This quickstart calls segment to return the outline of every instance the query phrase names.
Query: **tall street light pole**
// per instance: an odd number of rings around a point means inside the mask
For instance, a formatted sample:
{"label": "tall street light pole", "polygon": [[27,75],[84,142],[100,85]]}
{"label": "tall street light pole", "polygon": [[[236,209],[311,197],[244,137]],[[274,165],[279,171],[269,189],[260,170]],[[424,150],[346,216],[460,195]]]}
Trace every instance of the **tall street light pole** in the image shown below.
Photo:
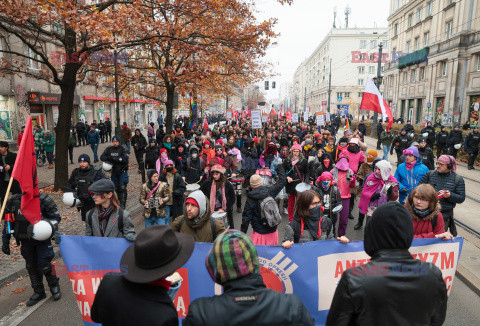
{"label": "tall street light pole", "polygon": [[303,111],[307,110],[306,109],[306,105],[307,93],[307,89],[305,86],[304,100],[304,104]]}
{"label": "tall street light pole", "polygon": [[[378,58],[377,71],[377,75],[374,79],[375,84],[379,91],[380,91],[380,86],[382,82],[383,77],[381,75],[382,54],[383,45],[380,41],[379,48]],[[378,121],[378,112],[374,112],[373,120],[376,124]],[[372,125],[372,129],[371,133],[372,137],[376,134],[375,133],[376,128],[373,128],[373,123]],[[383,116],[382,119],[383,121]]]}
{"label": "tall street light pole", "polygon": [[328,97],[328,101],[327,112],[330,113],[331,97],[331,76],[332,78],[331,71],[331,67],[332,59],[330,59],[330,63],[329,80]]}

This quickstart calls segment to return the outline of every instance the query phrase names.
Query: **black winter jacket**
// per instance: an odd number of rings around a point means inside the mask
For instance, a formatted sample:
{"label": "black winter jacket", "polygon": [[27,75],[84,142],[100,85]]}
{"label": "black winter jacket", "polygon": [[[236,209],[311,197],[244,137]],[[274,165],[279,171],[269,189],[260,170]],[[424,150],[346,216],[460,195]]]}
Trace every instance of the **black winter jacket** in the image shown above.
{"label": "black winter jacket", "polygon": [[156,145],[152,146],[154,147],[149,146],[146,148],[145,153],[145,162],[147,169],[155,169],[156,167],[156,161],[158,160],[159,156],[159,147]]}
{"label": "black winter jacket", "polygon": [[[429,184],[433,186],[437,192],[441,190],[449,190],[451,195],[449,198],[444,198],[440,199],[441,209],[442,212],[453,210],[457,203],[463,203],[465,200],[465,183],[463,178],[454,172],[440,173],[435,170],[425,174],[420,181],[419,184]],[[455,184],[455,179],[457,178],[458,182],[459,183]]]}
{"label": "black winter jacket", "polygon": [[227,282],[223,284],[224,294],[211,297],[197,299],[190,304],[188,314],[183,323],[184,326],[223,325],[235,326],[254,325],[300,325],[305,326],[314,325],[315,322],[301,300],[295,294],[285,294],[266,288],[264,283],[260,274],[252,274],[245,277]]}
{"label": "black winter jacket", "polygon": [[[290,158],[286,158],[283,163],[286,174],[286,176],[291,178],[294,180],[298,180],[290,183],[287,182],[286,187],[286,192],[289,194],[296,193],[295,188],[298,184],[306,180],[308,181],[309,174],[308,163],[306,158],[302,158],[298,163],[297,161],[296,167],[292,165],[292,162]],[[299,176],[298,171],[300,174]]]}
{"label": "black winter jacket", "polygon": [[[135,134],[132,138],[131,141],[131,146],[135,149],[133,150],[143,152],[147,146],[147,142],[146,138],[142,134],[138,135]],[[139,130],[138,128],[137,130]],[[135,146],[136,145],[138,146]]]}
{"label": "black winter jacket", "polygon": [[439,146],[443,146],[447,145],[447,141],[449,134],[447,131],[439,131],[436,135],[436,141],[437,147]]}
{"label": "black winter jacket", "polygon": [[[226,200],[227,212],[232,211],[235,203],[236,197],[234,189],[232,184],[228,181],[227,181],[225,185],[225,196]],[[201,186],[200,190],[204,193],[204,195],[208,198],[207,205],[209,205],[210,193],[212,185],[213,180],[211,179],[207,179]]]}
{"label": "black winter jacket", "polygon": [[363,325],[442,325],[446,315],[447,295],[446,287],[440,270],[433,264],[414,259],[407,250],[399,249],[378,250],[371,258],[371,261],[364,265],[346,270],[342,276],[335,293],[326,322],[326,326]]}
{"label": "black winter jacket", "polygon": [[269,196],[275,198],[280,192],[286,184],[286,180],[285,171],[282,165],[278,165],[277,171],[278,175],[278,181],[274,184],[267,186],[261,186],[251,191],[247,195],[247,199],[245,203],[242,219],[241,231],[246,233],[250,224],[251,224],[254,231],[260,234],[269,234],[275,232],[278,226],[271,227],[263,226],[260,221],[261,217],[260,205],[261,201]]}
{"label": "black winter jacket", "polygon": [[451,130],[448,136],[447,143],[450,146],[454,146],[454,145],[462,143],[463,139],[462,131],[460,130]]}
{"label": "black winter jacket", "polygon": [[435,167],[435,163],[434,161],[435,157],[432,149],[428,147],[424,147],[424,148],[419,147],[418,150],[423,164],[427,166],[429,170],[433,170]]}

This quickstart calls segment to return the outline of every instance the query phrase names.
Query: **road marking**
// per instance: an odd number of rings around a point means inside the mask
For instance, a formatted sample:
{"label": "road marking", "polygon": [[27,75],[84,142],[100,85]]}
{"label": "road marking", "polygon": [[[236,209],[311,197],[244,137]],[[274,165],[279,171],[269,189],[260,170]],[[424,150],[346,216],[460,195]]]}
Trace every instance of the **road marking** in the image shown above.
{"label": "road marking", "polygon": [[26,305],[21,306],[17,306],[14,310],[10,312],[10,314],[4,317],[0,320],[0,326],[16,326],[18,325],[36,310],[46,302],[51,299],[49,297],[48,299],[44,299],[35,305],[30,307],[24,306]]}

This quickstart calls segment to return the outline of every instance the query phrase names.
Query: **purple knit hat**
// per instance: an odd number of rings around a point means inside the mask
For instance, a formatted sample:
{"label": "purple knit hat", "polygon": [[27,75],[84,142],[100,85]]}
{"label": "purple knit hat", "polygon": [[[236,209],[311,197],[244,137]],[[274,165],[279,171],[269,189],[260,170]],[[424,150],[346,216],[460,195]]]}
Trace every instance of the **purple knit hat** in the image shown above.
{"label": "purple knit hat", "polygon": [[403,151],[402,154],[406,156],[407,155],[412,155],[416,157],[417,158],[419,158],[419,152],[417,147],[413,146],[412,146]]}

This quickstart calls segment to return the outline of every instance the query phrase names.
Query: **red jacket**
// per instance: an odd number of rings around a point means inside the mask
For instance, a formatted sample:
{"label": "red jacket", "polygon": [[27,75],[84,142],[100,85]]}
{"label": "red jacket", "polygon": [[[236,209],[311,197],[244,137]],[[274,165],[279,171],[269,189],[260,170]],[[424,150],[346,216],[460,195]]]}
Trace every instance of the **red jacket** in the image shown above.
{"label": "red jacket", "polygon": [[444,224],[444,220],[441,212],[438,212],[436,225],[433,230],[432,223],[432,219],[418,219],[413,218],[414,238],[435,238],[435,235],[440,234],[445,232]]}

